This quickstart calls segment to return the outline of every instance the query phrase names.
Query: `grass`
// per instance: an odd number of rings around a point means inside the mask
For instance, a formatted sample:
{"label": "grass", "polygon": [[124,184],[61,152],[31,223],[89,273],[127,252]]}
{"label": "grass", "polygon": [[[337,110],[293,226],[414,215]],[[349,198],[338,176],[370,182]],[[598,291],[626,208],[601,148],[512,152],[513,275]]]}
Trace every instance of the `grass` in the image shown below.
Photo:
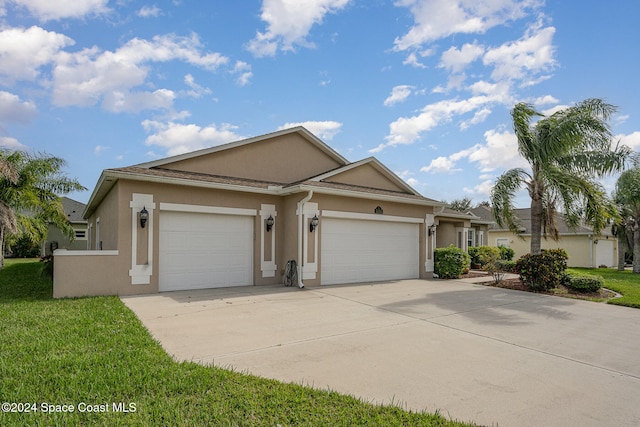
{"label": "grass", "polygon": [[567,272],[576,272],[593,275],[599,275],[603,277],[605,281],[604,287],[610,289],[623,295],[622,297],[609,300],[608,303],[636,308],[640,308],[640,275],[634,274],[629,270],[619,271],[615,269],[605,268],[592,269],[588,268],[569,268]]}
{"label": "grass", "polygon": [[[449,420],[437,414],[406,411],[394,405],[383,406],[371,404],[334,392],[278,382],[224,369],[187,362],[178,363],[168,356],[135,316],[117,297],[105,297],[53,300],[51,281],[40,274],[41,264],[33,261],[8,260],[0,278],[0,402],[28,403],[33,412],[25,413],[0,412],[0,426],[25,425],[61,426],[78,425],[122,426],[137,425],[189,426],[204,425],[227,426],[409,426],[466,426],[473,425]],[[73,405],[74,412],[53,412],[65,408],[48,405]],[[109,412],[87,412],[84,403],[91,408]],[[131,412],[116,412],[124,407]]]}

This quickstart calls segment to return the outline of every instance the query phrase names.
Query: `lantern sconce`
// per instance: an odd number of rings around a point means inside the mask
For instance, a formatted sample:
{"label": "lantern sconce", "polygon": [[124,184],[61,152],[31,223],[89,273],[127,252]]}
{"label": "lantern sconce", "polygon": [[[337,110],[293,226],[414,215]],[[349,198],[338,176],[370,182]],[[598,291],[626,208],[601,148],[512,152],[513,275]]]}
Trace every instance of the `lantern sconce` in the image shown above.
{"label": "lantern sconce", "polygon": [[140,224],[141,228],[145,228],[147,222],[149,218],[149,213],[146,209],[146,207],[143,207],[139,214],[140,218]]}
{"label": "lantern sconce", "polygon": [[274,224],[274,219],[271,214],[267,219],[266,222],[266,231],[269,232],[270,232]]}
{"label": "lantern sconce", "polygon": [[314,216],[311,220],[309,228],[310,230],[310,232],[315,232],[313,231],[317,228],[319,221],[317,215],[314,215]]}
{"label": "lantern sconce", "polygon": [[436,227],[435,223],[428,227],[428,235],[431,236],[435,233],[436,229]]}

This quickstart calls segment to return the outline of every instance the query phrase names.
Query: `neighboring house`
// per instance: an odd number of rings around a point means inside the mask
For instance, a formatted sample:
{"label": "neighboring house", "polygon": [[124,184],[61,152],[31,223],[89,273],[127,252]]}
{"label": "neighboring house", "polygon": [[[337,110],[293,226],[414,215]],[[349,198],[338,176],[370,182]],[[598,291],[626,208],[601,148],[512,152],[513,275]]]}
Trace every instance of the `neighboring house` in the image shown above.
{"label": "neighboring house", "polygon": [[430,230],[435,221],[433,208],[441,208],[442,203],[422,196],[373,157],[351,163],[304,128],[299,127],[129,167],[104,170],[82,216],[88,220],[88,244],[92,251],[55,251],[54,297],[115,294],[123,295],[230,286],[271,285],[281,283],[289,260],[296,260],[299,284],[307,286],[432,277],[435,236]]}
{"label": "neighboring house", "polygon": [[471,212],[463,212],[454,210],[447,207],[442,207],[435,210],[436,238],[436,247],[446,247],[453,245],[466,251],[471,246],[482,246],[487,244],[487,233],[489,225],[493,224],[493,220],[487,220],[480,217]]}
{"label": "neighboring house", "polygon": [[[609,228],[596,235],[591,228],[583,225],[574,230],[570,229],[562,215],[558,213],[556,220],[560,236],[558,242],[550,238],[542,239],[541,245],[543,249],[554,249],[561,248],[566,250],[569,256],[568,263],[569,267],[597,267],[602,266],[613,267],[617,265],[617,240],[611,233]],[[516,234],[506,229],[499,228],[495,222],[489,229],[487,244],[493,246],[505,246],[514,249],[516,259],[530,252],[531,232],[531,209],[515,209],[514,211],[522,226],[520,234]],[[480,206],[469,211],[477,216],[486,220],[492,220],[493,216],[490,207]]]}
{"label": "neighboring house", "polygon": [[45,256],[51,255],[55,249],[83,250],[87,250],[87,222],[82,216],[85,208],[84,204],[66,197],[61,197],[63,209],[74,231],[75,238],[72,240],[53,224],[48,225],[47,239],[42,243],[41,254]]}

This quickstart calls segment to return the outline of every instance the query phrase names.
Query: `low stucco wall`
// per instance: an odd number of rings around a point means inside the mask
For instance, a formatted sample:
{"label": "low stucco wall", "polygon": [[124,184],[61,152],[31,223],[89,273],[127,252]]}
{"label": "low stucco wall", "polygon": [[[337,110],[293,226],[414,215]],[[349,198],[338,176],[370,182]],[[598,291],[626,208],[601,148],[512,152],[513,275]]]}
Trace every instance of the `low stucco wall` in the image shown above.
{"label": "low stucco wall", "polygon": [[[74,251],[59,249],[54,252],[54,274],[53,297],[56,298],[109,295],[122,295],[122,283],[129,283],[131,278],[122,276],[121,262],[118,250],[102,251]],[[141,285],[134,287],[129,286],[134,293],[149,293],[148,286]]]}

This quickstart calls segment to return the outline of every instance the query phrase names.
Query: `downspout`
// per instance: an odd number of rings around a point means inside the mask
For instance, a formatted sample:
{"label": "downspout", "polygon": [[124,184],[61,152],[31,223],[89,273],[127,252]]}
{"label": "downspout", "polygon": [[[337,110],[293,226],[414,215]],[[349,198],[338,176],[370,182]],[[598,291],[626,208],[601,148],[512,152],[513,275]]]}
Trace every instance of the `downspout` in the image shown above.
{"label": "downspout", "polygon": [[590,241],[590,267],[592,268],[594,267],[593,256],[593,245],[594,247],[593,237],[594,236],[590,235],[588,237]]}
{"label": "downspout", "polygon": [[303,208],[305,203],[311,199],[314,191],[310,190],[306,197],[299,201],[297,205],[298,219],[298,263],[297,267],[298,279],[298,284],[299,288],[304,288],[304,285],[302,281],[303,269],[303,234],[305,230],[303,222],[304,214]]}

